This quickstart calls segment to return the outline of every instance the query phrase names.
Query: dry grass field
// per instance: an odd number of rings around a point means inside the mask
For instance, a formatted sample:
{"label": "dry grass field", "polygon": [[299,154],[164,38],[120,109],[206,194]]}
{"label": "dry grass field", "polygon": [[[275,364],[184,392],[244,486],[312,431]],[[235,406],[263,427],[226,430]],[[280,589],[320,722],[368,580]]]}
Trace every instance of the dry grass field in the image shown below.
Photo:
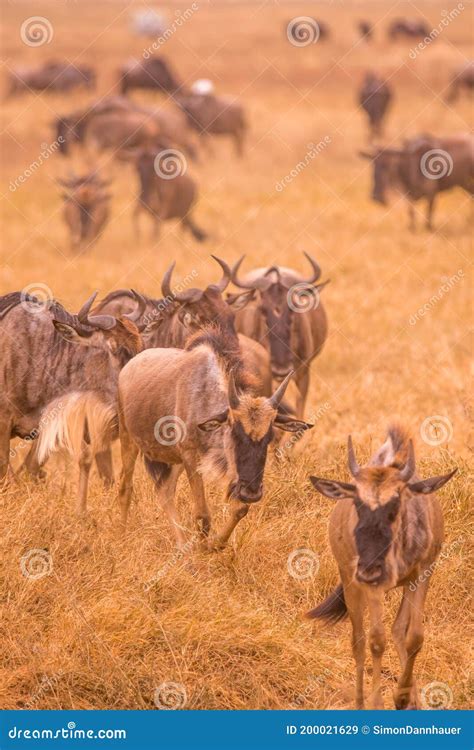
{"label": "dry grass field", "polygon": [[[311,490],[308,474],[346,479],[346,435],[352,431],[361,460],[383,441],[387,423],[399,416],[413,431],[421,476],[441,474],[458,465],[457,477],[439,492],[446,521],[446,553],[434,573],[426,609],[426,638],[415,669],[420,687],[441,681],[456,710],[472,706],[469,599],[472,557],[469,548],[473,399],[469,388],[470,212],[468,195],[456,189],[439,198],[433,234],[421,228],[410,234],[405,203],[396,197],[387,209],[370,202],[371,168],[357,153],[367,145],[366,124],[355,99],[365,69],[374,68],[390,78],[396,97],[387,122],[386,143],[423,132],[443,134],[468,130],[472,104],[466,96],[450,107],[442,100],[451,72],[470,55],[472,16],[470,5],[414,60],[408,54],[415,43],[387,43],[385,29],[392,16],[424,16],[432,28],[439,24],[447,3],[338,2],[319,4],[204,2],[161,48],[184,81],[211,77],[218,92],[237,95],[247,108],[250,130],[245,157],[238,161],[226,140],[216,142],[214,155],[188,167],[201,186],[195,218],[212,236],[200,246],[170,221],[158,242],[134,242],[130,220],[137,183],[131,167],[102,158],[103,171],[113,179],[113,217],[100,242],[82,256],[69,251],[56,178],[82,162],[79,150],[70,161],[54,154],[14,191],[9,186],[54,138],[50,124],[55,116],[90,102],[91,93],[26,95],[4,101],[2,117],[2,232],[0,293],[44,284],[72,311],[92,292],[130,286],[158,297],[163,271],[176,258],[178,278],[195,271],[199,287],[217,278],[211,252],[232,262],[246,252],[245,266],[281,263],[305,271],[302,249],[314,254],[331,284],[322,292],[331,330],[322,355],[314,361],[306,415],[316,426],[296,451],[267,465],[265,497],[241,523],[225,552],[176,557],[171,529],[154,502],[152,485],[139,464],[128,535],[119,537],[115,490],[106,491],[93,475],[88,523],[79,523],[74,516],[75,472],[62,457],[49,461],[47,479],[39,484],[23,479],[0,497],[0,704],[1,708],[147,709],[167,700],[163,683],[178,683],[178,699],[188,709],[353,708],[354,672],[348,623],[326,630],[303,620],[303,614],[326,596],[338,581],[336,567],[328,547],[327,524],[332,504]],[[4,5],[2,87],[10,68],[56,57],[98,66],[100,96],[114,89],[117,67],[130,56],[139,57],[149,42],[131,34],[128,20],[137,3],[45,0]],[[284,27],[289,18],[315,14],[331,25],[333,39],[299,48],[289,44]],[[21,43],[20,30],[24,18],[46,16],[55,31],[51,43],[34,48]],[[36,579],[23,576],[19,560],[31,550],[45,550],[51,562],[50,574]],[[288,569],[288,556],[297,549],[316,553],[320,565],[298,579]],[[385,708],[393,708],[391,696],[400,667],[391,641],[384,659]],[[275,187],[306,155],[310,142],[326,146],[280,191]],[[355,22],[364,17],[376,23],[374,42],[359,43]],[[191,529],[189,494],[184,479],[179,486],[179,509]],[[216,523],[222,523],[226,507],[217,488],[209,493]],[[159,94],[138,92],[132,96],[143,103],[164,102]],[[387,623],[392,621],[400,591],[387,597]],[[165,5],[171,20],[188,5]],[[27,450],[17,441],[15,467]]]}

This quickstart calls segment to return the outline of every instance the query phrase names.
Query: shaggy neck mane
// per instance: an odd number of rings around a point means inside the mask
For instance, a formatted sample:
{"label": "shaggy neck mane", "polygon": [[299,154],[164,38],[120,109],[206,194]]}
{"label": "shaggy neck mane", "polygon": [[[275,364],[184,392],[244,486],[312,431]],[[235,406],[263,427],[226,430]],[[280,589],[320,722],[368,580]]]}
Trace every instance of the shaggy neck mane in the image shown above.
{"label": "shaggy neck mane", "polygon": [[[33,295],[26,294],[20,291],[16,291],[2,296],[0,299],[0,321],[14,308],[23,303],[28,303],[32,304],[37,303],[41,304],[41,301],[39,300]],[[75,319],[75,316],[73,316],[65,310],[61,304],[55,300],[51,300],[47,305],[47,309],[52,312],[54,317],[62,322],[69,322]]]}
{"label": "shaggy neck mane", "polygon": [[189,351],[203,345],[208,347],[214,352],[218,359],[219,363],[227,375],[232,371],[235,380],[236,388],[243,390],[253,390],[257,388],[259,384],[257,378],[245,368],[239,342],[236,334],[228,332],[217,326],[210,325],[201,330],[191,335],[187,340],[185,346],[185,350]]}

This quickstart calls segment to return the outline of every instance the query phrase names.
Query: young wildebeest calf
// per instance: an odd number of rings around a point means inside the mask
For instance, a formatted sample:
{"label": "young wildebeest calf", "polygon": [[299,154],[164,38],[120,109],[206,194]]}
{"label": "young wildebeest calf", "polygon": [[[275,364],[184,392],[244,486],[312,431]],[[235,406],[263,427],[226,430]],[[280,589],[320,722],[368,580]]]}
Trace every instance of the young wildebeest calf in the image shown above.
{"label": "young wildebeest calf", "polygon": [[363,84],[359,93],[359,104],[366,113],[369,121],[370,135],[370,139],[380,138],[382,134],[382,125],[388,108],[392,99],[392,91],[388,84],[376,74],[371,72],[367,73]]}
{"label": "young wildebeest calf", "polygon": [[386,442],[365,467],[358,467],[350,436],[348,444],[349,468],[355,480],[354,484],[311,477],[314,487],[324,495],[338,501],[330,519],[329,530],[330,544],[338,565],[342,582],[325,601],[307,615],[312,618],[319,618],[335,623],[349,615],[352,625],[352,644],[356,667],[356,708],[364,708],[363,686],[365,651],[365,640],[363,620],[364,610],[368,605],[370,620],[369,640],[373,663],[373,678],[372,695],[375,708],[383,708],[380,686],[382,658],[386,642],[383,621],[383,602],[385,593],[394,587],[403,586],[402,602],[392,628],[392,633],[401,663],[402,672],[394,697],[396,709],[417,708],[418,699],[413,674],[414,662],[423,644],[423,613],[430,577],[420,577],[421,572],[433,565],[440,551],[444,537],[442,511],[434,492],[442,487],[455,473],[456,469],[447,475],[421,480],[416,476],[413,443],[402,428],[395,426],[389,429]]}
{"label": "young wildebeest calf", "polygon": [[99,238],[109,217],[109,207],[110,195],[105,188],[110,183],[100,178],[95,171],[83,176],[57,180],[60,184],[69,191],[63,194],[64,202],[64,218],[70,233],[71,249],[75,250],[80,248],[89,247]]}
{"label": "young wildebeest calf", "polygon": [[239,349],[235,349],[235,338],[222,329],[209,327],[193,336],[184,349],[147,349],[126,365],[119,378],[119,429],[122,452],[122,471],[119,494],[124,528],[131,498],[134,465],[139,451],[143,453],[146,467],[156,486],[159,501],[170,519],[179,545],[183,545],[185,538],[174,504],[175,487],[179,476],[185,469],[191,487],[198,530],[207,538],[210,530],[211,520],[205,497],[203,480],[226,481],[228,485],[227,496],[233,502],[229,523],[211,541],[210,548],[223,548],[240,519],[247,514],[250,504],[260,500],[263,493],[263,477],[268,446],[272,439],[273,425],[289,432],[308,429],[309,425],[278,413],[278,408],[289,381],[290,375],[270,398],[255,397],[251,378],[244,368]]}

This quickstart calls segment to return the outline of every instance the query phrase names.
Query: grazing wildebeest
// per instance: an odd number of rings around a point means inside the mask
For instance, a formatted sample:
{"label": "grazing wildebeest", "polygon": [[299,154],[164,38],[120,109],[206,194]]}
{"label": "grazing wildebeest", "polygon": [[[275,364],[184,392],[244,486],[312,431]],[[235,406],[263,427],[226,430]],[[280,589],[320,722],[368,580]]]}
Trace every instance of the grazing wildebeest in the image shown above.
{"label": "grazing wildebeest", "polygon": [[208,137],[214,135],[228,135],[233,138],[237,155],[243,156],[244,140],[247,129],[247,123],[242,105],[231,96],[218,96],[212,93],[196,93],[190,92],[180,92],[174,96],[174,100],[186,116],[189,127],[196,132],[209,148]]}
{"label": "grazing wildebeest", "polygon": [[429,37],[431,30],[427,23],[421,20],[401,19],[394,19],[390,24],[388,28],[387,33],[390,39],[395,40],[401,38],[420,38]]}
{"label": "grazing wildebeest", "polygon": [[17,67],[10,73],[10,85],[8,97],[26,91],[45,91],[43,90],[66,92],[82,86],[92,91],[96,84],[96,74],[92,67],[85,65],[76,65],[54,61],[50,61],[36,68]]}
{"label": "grazing wildebeest", "polygon": [[369,22],[364,20],[358,21],[357,27],[359,31],[361,37],[367,41],[371,40],[373,37],[373,25]]}
{"label": "grazing wildebeest", "polygon": [[207,234],[197,226],[191,214],[198,194],[196,181],[186,173],[186,163],[182,155],[162,140],[160,146],[129,149],[123,152],[125,157],[133,160],[139,179],[139,193],[133,215],[133,220],[136,239],[140,237],[139,217],[142,212],[148,213],[153,218],[152,239],[158,240],[162,222],[171,219],[179,219],[183,229],[188,230],[199,243],[207,239]]}
{"label": "grazing wildebeest", "polygon": [[329,597],[307,615],[312,618],[319,618],[334,624],[349,615],[352,626],[352,645],[356,666],[356,709],[364,708],[363,688],[365,651],[364,610],[368,606],[370,621],[369,640],[373,664],[372,681],[372,697],[375,708],[383,708],[380,686],[382,658],[386,643],[383,621],[383,604],[385,592],[396,587],[403,587],[402,600],[391,631],[399,656],[402,671],[394,697],[396,709],[418,708],[418,701],[413,672],[415,660],[423,644],[423,612],[431,574],[444,539],[443,517],[440,505],[433,493],[449,481],[457,469],[445,475],[421,480],[416,476],[413,444],[405,430],[398,426],[389,428],[387,440],[366,467],[358,467],[350,436],[348,445],[349,467],[355,483],[350,483],[311,477],[314,487],[325,496],[338,501],[329,521],[329,536],[331,548],[338,565],[341,582]]}
{"label": "grazing wildebeest", "polygon": [[152,89],[159,90],[166,93],[173,93],[177,91],[181,84],[171,68],[167,59],[163,57],[152,57],[148,59],[137,60],[133,59],[127,62],[119,71],[120,81],[120,93],[125,94],[132,89]]}
{"label": "grazing wildebeest", "polygon": [[453,76],[446,98],[448,102],[453,102],[457,100],[461,91],[463,90],[471,92],[474,90],[474,61],[468,61],[463,67],[456,71]]}
{"label": "grazing wildebeest", "polygon": [[[125,316],[118,320],[109,316],[88,316],[95,294],[84,304],[77,316],[69,314],[56,300],[43,301],[19,291],[0,297],[0,347],[2,366],[0,373],[0,481],[4,478],[8,469],[10,440],[16,437],[27,439],[36,438],[48,429],[50,436],[55,424],[60,425],[64,415],[75,416],[78,425],[83,424],[87,416],[90,430],[96,434],[100,425],[104,427],[115,414],[110,408],[111,399],[116,396],[117,369],[141,347],[137,330],[132,321]],[[96,458],[101,475],[106,481],[111,481],[111,468],[107,461],[108,452],[102,455],[99,449]],[[27,468],[37,474],[39,465],[35,450],[30,453]],[[68,342],[76,340],[88,346],[79,346]],[[86,396],[81,402],[78,394]],[[62,431],[63,438],[67,438],[67,432]],[[48,406],[49,416],[44,415]]]}
{"label": "grazing wildebeest", "polygon": [[365,77],[363,84],[359,92],[359,103],[366,113],[369,121],[370,135],[370,139],[381,137],[383,121],[393,96],[391,87],[384,80],[374,73],[368,72]]}
{"label": "grazing wildebeest", "polygon": [[223,530],[210,540],[210,549],[223,548],[240,519],[246,515],[250,504],[260,501],[263,493],[263,477],[268,447],[272,439],[274,426],[289,431],[307,430],[310,425],[278,413],[278,409],[289,381],[289,375],[270,398],[255,395],[252,378],[245,369],[236,335],[217,325],[198,332],[186,343],[185,349],[147,349],[125,367],[119,378],[119,427],[122,455],[122,470],[119,493],[123,527],[126,523],[131,496],[134,465],[139,451],[143,454],[147,471],[155,483],[159,501],[168,515],[180,547],[185,543],[185,535],[174,505],[176,481],[184,468],[187,475],[193,497],[194,515],[198,530],[205,538],[210,533],[211,521],[204,490],[204,480],[227,481],[227,498],[232,502],[231,517]]}
{"label": "grazing wildebeest", "polygon": [[58,179],[58,183],[67,190],[63,193],[64,203],[64,219],[69,230],[70,236],[71,249],[85,249],[91,246],[100,236],[109,218],[109,212],[110,194],[107,190],[109,181],[101,179],[95,170],[81,176],[76,176],[66,179]]}
{"label": "grazing wildebeest", "polygon": [[436,137],[429,135],[423,135],[406,140],[402,148],[381,148],[370,153],[360,152],[361,157],[370,159],[373,163],[373,184],[372,199],[386,206],[388,190],[394,189],[405,195],[409,203],[410,229],[415,230],[415,214],[414,203],[421,199],[426,199],[427,203],[426,227],[431,230],[433,213],[436,196],[440,192],[459,186],[472,195],[474,191],[474,139],[471,134],[463,133],[445,137]]}
{"label": "grazing wildebeest", "polygon": [[286,267],[276,266],[255,269],[239,280],[237,273],[245,255],[236,263],[232,271],[233,284],[243,289],[257,289],[259,294],[258,303],[249,305],[236,316],[236,324],[237,330],[265,345],[270,352],[272,375],[276,381],[282,381],[290,371],[294,371],[294,379],[298,390],[296,406],[296,415],[302,419],[309,386],[311,362],[321,351],[327,336],[327,320],[325,311],[320,299],[320,292],[327,282],[316,284],[321,274],[321,269],[314,259],[304,252],[312,268],[312,275],[306,279],[299,273]]}

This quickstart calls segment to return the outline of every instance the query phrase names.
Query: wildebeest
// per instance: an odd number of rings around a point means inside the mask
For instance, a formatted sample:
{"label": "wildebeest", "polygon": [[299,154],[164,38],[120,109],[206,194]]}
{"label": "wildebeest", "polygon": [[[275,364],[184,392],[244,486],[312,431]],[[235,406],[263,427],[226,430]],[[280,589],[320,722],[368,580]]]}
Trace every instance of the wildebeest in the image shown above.
{"label": "wildebeest", "polygon": [[183,229],[188,230],[197,241],[202,242],[207,238],[207,234],[197,226],[191,214],[194,205],[197,199],[198,191],[196,182],[186,171],[186,163],[182,155],[174,149],[170,148],[163,142],[163,148],[152,147],[135,149],[128,149],[128,157],[133,159],[139,179],[139,194],[133,215],[133,219],[136,239],[140,237],[139,222],[139,215],[145,211],[153,218],[152,239],[158,239],[162,222],[171,219],[179,219]]}
{"label": "wildebeest", "polygon": [[462,69],[457,70],[453,76],[446,98],[449,103],[453,102],[457,100],[461,91],[463,90],[471,92],[474,90],[474,61],[470,61],[461,68]]}
{"label": "wildebeest", "polygon": [[148,59],[137,60],[133,59],[127,62],[119,71],[119,78],[120,91],[123,95],[134,89],[152,89],[159,90],[165,93],[173,93],[177,91],[181,84],[174,72],[173,72],[167,59],[163,57],[152,57]]}
{"label": "wildebeest", "polygon": [[421,20],[407,19],[399,18],[393,20],[389,25],[387,32],[390,39],[395,40],[401,38],[420,38],[429,37],[431,30],[427,23]]}
{"label": "wildebeest", "polygon": [[243,107],[235,98],[228,96],[218,96],[212,93],[205,94],[181,91],[173,97],[175,101],[186,116],[189,127],[197,133],[209,147],[208,137],[214,135],[227,135],[233,138],[237,155],[243,156],[244,142],[247,129],[247,123]]}
{"label": "wildebeest", "polygon": [[364,20],[358,21],[357,27],[359,31],[361,37],[367,41],[371,40],[373,37],[373,25],[369,22]]}
{"label": "wildebeest", "polygon": [[296,415],[302,419],[309,386],[311,362],[321,351],[327,336],[327,320],[325,311],[320,299],[320,292],[327,282],[316,284],[322,271],[310,254],[304,253],[312,268],[311,276],[306,278],[292,269],[279,266],[257,268],[239,279],[238,272],[244,256],[236,263],[232,271],[232,280],[235,285],[243,289],[258,289],[259,299],[257,303],[249,305],[235,316],[237,330],[254,339],[263,343],[270,351],[272,374],[275,381],[282,381],[293,369],[295,382],[298,389],[296,408]]}
{"label": "wildebeest", "polygon": [[[43,460],[62,435],[62,439],[67,443],[69,433],[64,427],[66,416],[74,421],[74,445],[87,453],[87,446],[80,443],[80,430],[84,429],[86,418],[89,435],[106,434],[112,429],[115,412],[111,407],[116,391],[118,369],[141,348],[138,332],[132,320],[124,316],[118,320],[109,316],[89,316],[95,294],[84,304],[77,315],[69,314],[61,304],[53,300],[40,301],[35,297],[18,291],[0,297],[0,347],[2,366],[0,373],[0,481],[4,478],[8,469],[10,440],[16,437],[27,439],[45,436]],[[101,445],[94,445],[100,475],[107,481],[111,480],[111,467],[108,463],[108,450],[102,456]],[[81,483],[79,504],[82,508],[87,488],[86,476],[90,468],[89,458],[81,454]],[[42,461],[33,460],[33,453],[28,459],[35,473]]]}
{"label": "wildebeest", "polygon": [[268,446],[272,440],[273,426],[290,432],[309,428],[306,423],[282,415],[277,411],[289,381],[289,376],[269,399],[255,395],[251,376],[245,370],[236,336],[217,325],[196,333],[186,344],[185,349],[147,349],[125,367],[119,378],[119,428],[122,456],[122,470],[119,493],[123,526],[125,527],[131,496],[134,465],[139,452],[143,454],[147,470],[154,482],[160,503],[169,517],[179,546],[185,543],[185,535],[174,505],[176,481],[184,468],[187,475],[193,497],[194,515],[198,530],[206,538],[210,532],[211,521],[204,490],[204,480],[225,481],[228,485],[227,496],[232,506],[230,519],[224,528],[210,540],[210,548],[223,548],[240,519],[246,515],[250,504],[260,501],[263,493],[263,477]]}
{"label": "wildebeest", "polygon": [[399,656],[402,672],[393,698],[397,709],[418,708],[418,700],[413,671],[415,660],[423,644],[423,612],[431,573],[442,546],[444,535],[442,510],[436,497],[432,494],[449,481],[456,471],[422,480],[417,477],[413,444],[406,431],[399,426],[389,428],[386,441],[365,467],[358,467],[350,436],[348,444],[349,466],[354,482],[350,483],[311,477],[314,487],[325,496],[337,501],[329,522],[330,545],[339,568],[341,582],[329,597],[307,615],[312,618],[319,618],[334,624],[349,615],[352,626],[352,645],[356,666],[356,709],[364,708],[363,688],[365,651],[364,610],[368,606],[370,621],[369,641],[373,664],[372,681],[372,697],[375,708],[383,708],[380,688],[382,659],[386,643],[383,621],[384,594],[395,587],[403,587],[402,600],[391,631]]}
{"label": "wildebeest", "polygon": [[359,92],[359,103],[366,113],[369,121],[370,135],[371,140],[382,136],[382,125],[388,108],[393,97],[392,89],[385,81],[376,74],[372,72],[368,72],[365,77],[363,84]]}
{"label": "wildebeest", "polygon": [[427,200],[426,228],[432,229],[432,218],[436,196],[439,192],[459,186],[472,195],[474,191],[474,137],[470,134],[463,133],[445,137],[436,137],[429,135],[423,135],[406,140],[402,148],[382,148],[369,153],[361,151],[360,156],[373,160],[373,182],[372,199],[386,206],[388,190],[395,189],[405,195],[409,203],[410,229],[415,230],[415,214],[414,203],[422,198]]}
{"label": "wildebeest", "polygon": [[93,68],[87,65],[78,65],[70,63],[55,61],[49,61],[36,68],[18,67],[13,70],[10,75],[10,84],[8,97],[26,91],[45,91],[43,90],[66,92],[82,86],[89,90],[95,89],[96,83],[96,74]]}
{"label": "wildebeest", "polygon": [[82,176],[74,176],[67,179],[58,179],[59,184],[67,190],[63,193],[64,203],[64,219],[69,230],[71,246],[73,250],[88,248],[99,238],[109,218],[110,193],[106,190],[110,182],[100,178],[96,171],[92,171]]}

